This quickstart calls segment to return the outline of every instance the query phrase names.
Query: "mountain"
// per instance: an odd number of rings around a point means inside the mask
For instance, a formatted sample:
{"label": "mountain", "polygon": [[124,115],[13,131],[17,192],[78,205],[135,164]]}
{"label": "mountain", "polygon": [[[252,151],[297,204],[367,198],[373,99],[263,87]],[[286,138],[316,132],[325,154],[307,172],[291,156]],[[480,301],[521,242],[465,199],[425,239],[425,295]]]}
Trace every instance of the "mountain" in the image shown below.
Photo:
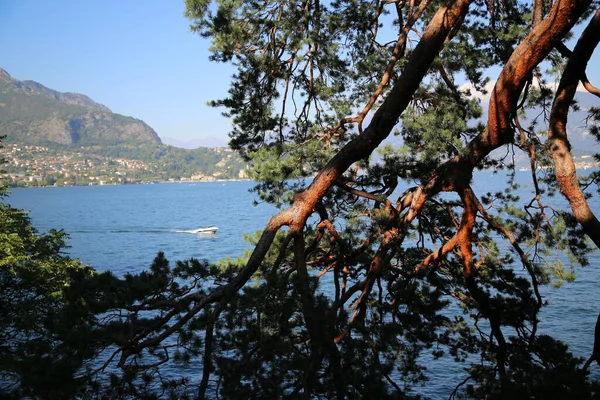
{"label": "mountain", "polygon": [[600,100],[596,96],[589,93],[578,91],[575,96],[575,100],[579,109],[570,111],[567,123],[567,134],[574,154],[582,154],[587,155],[600,152],[600,145],[593,135],[590,134],[589,119],[589,112],[591,108],[600,106]]}
{"label": "mountain", "polygon": [[91,146],[111,146],[125,144],[161,144],[161,140],[155,131],[143,121],[130,117],[114,113],[107,107],[94,101],[85,95],[76,93],[63,93],[53,90],[33,81],[22,81],[12,78],[6,70],[0,68],[0,135],[6,135],[6,142],[17,142],[31,144],[43,144],[54,143],[62,145]]}
{"label": "mountain", "polygon": [[[578,168],[584,166],[589,167],[592,163],[596,164],[591,156],[600,153],[600,144],[590,132],[590,128],[592,123],[589,119],[589,115],[590,109],[599,105],[599,102],[597,97],[587,92],[577,91],[574,98],[577,107],[571,108],[567,121],[567,135],[571,148],[571,153]],[[526,111],[529,116],[537,116],[539,122],[536,128],[537,131],[542,131],[546,132],[548,128],[548,113],[540,108]],[[511,158],[515,163],[518,168],[530,168],[530,161],[525,152],[516,152]],[[496,150],[492,153],[492,157],[497,158],[505,157],[507,153],[505,148],[501,148]],[[521,119],[521,124],[525,129],[532,122],[527,119]],[[545,135],[540,138],[542,143],[546,142],[547,138]],[[484,110],[487,111],[487,104],[486,102]]]}
{"label": "mountain", "polygon": [[[600,143],[590,132],[590,128],[593,121],[590,120],[589,113],[591,108],[600,106],[600,100],[596,96],[584,91],[577,91],[574,98],[577,108],[571,108],[567,122],[567,134],[571,147],[571,151],[576,163],[588,163],[592,156],[596,154],[600,154]],[[507,161],[514,162],[518,168],[529,168],[530,164],[528,156],[524,151],[508,152],[506,146],[502,147],[491,152],[491,157],[495,159],[505,159],[508,157]],[[541,131],[546,132],[548,128],[548,123],[549,111],[539,107],[526,110],[529,118],[521,119],[521,125],[527,129],[532,117],[538,117],[537,132]],[[485,122],[488,115],[489,97],[480,98],[484,117],[478,121],[473,120],[469,122],[473,126],[478,122]],[[403,145],[403,139],[401,135],[391,135],[383,143],[398,147]],[[548,137],[544,135],[540,135],[541,142],[545,143]],[[397,127],[398,132],[402,132],[401,123]],[[490,90],[494,86],[490,85]]]}
{"label": "mountain", "polygon": [[169,145],[185,149],[195,149],[200,147],[215,148],[223,148],[227,147],[227,142],[213,136],[205,137],[201,137],[192,139],[184,140],[168,137],[163,136],[161,139],[163,143]]}

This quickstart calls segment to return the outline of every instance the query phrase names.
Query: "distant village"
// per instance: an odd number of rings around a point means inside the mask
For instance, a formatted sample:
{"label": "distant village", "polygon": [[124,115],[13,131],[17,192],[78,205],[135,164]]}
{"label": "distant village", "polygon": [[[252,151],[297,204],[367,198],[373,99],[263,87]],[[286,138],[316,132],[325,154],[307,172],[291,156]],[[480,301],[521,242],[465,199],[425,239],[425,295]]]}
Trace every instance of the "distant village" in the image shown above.
{"label": "distant village", "polygon": [[599,168],[600,164],[599,162],[595,160],[594,156],[590,155],[583,155],[575,158],[575,162],[577,169],[584,169]]}
{"label": "distant village", "polygon": [[[189,181],[212,181],[228,179],[247,179],[247,173],[246,169],[241,169],[232,177],[231,173],[227,174],[222,169],[209,175],[198,173],[187,176],[171,176],[160,169],[160,165],[132,159],[114,158],[80,152],[63,152],[36,145],[10,144],[4,144],[4,148],[0,149],[0,155],[5,159],[6,163],[0,165],[2,183],[11,186],[63,186],[86,185],[111,185],[145,183],[160,181],[180,182]],[[227,168],[226,166],[217,164],[217,167]],[[220,150],[232,152],[229,148]]]}
{"label": "distant village", "polygon": [[[196,173],[184,176],[165,171],[164,165],[131,159],[106,157],[88,153],[59,151],[42,146],[17,144],[5,144],[4,148],[0,149],[0,155],[5,159],[6,163],[0,165],[0,180],[3,185],[26,187],[53,186],[116,185],[161,182],[206,182],[222,180],[248,180],[247,168],[234,171],[228,171],[231,167],[227,165],[228,156],[224,158],[215,165],[217,171],[210,174]],[[576,167],[581,170],[600,167],[600,163],[590,155],[575,157]],[[232,149],[214,149],[218,153],[226,152],[234,154]],[[530,169],[526,167],[520,167],[521,172]]]}

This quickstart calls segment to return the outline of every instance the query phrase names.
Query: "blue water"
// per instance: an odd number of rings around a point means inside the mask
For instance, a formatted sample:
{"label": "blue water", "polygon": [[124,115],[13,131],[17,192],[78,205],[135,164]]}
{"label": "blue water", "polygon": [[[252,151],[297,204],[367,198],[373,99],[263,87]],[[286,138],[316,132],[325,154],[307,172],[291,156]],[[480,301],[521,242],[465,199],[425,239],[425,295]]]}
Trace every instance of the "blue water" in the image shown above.
{"label": "blue water", "polygon": [[[168,259],[174,261],[193,257],[213,261],[229,256],[237,258],[252,247],[241,237],[245,233],[251,233],[263,228],[276,209],[266,204],[252,205],[256,197],[247,191],[254,185],[250,182],[190,183],[142,185],[44,188],[13,189],[8,201],[13,206],[28,210],[34,226],[41,232],[52,228],[63,229],[70,234],[70,255],[77,258],[99,270],[110,270],[117,274],[138,271],[149,266],[157,251],[164,251]],[[584,268],[576,267],[577,280],[558,289],[544,287],[540,290],[549,304],[541,315],[540,332],[546,332],[566,342],[576,356],[587,358],[592,351],[595,322],[600,310],[600,262],[597,254],[590,256],[591,266]],[[442,361],[430,368],[435,375],[423,391],[434,398],[452,389],[458,380],[456,374],[461,372],[460,366]],[[478,172],[474,180],[476,193],[501,190],[505,178],[486,172]],[[217,235],[199,235],[181,232],[204,226],[218,226]],[[557,197],[553,205],[559,208],[567,208],[566,200]],[[600,380],[600,368],[594,364],[591,368],[592,377]],[[591,205],[596,214],[600,215],[600,202],[593,198]],[[523,171],[517,178],[524,181],[529,175]],[[530,198],[524,195],[523,203]]]}
{"label": "blue water", "polygon": [[[216,261],[227,256],[238,257],[252,247],[242,239],[242,233],[251,233],[262,228],[276,211],[274,207],[266,204],[253,205],[254,196],[247,191],[254,185],[249,182],[210,182],[210,183],[67,187],[13,189],[8,202],[16,207],[28,210],[34,226],[42,232],[52,228],[65,230],[70,236],[70,255],[77,258],[99,270],[110,270],[118,274],[137,271],[149,265],[158,251],[163,251],[169,260],[181,260],[189,258],[205,259]],[[184,232],[205,226],[217,226],[220,230],[214,235],[198,235]]]}

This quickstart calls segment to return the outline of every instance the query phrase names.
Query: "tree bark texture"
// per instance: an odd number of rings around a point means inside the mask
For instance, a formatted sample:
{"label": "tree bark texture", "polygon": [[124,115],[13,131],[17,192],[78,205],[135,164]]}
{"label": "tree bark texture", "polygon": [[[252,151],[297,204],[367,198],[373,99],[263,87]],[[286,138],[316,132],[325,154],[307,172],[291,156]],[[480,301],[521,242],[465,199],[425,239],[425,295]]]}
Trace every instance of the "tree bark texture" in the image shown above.
{"label": "tree bark texture", "polygon": [[600,246],[600,223],[590,208],[584,194],[579,185],[575,165],[570,150],[566,127],[569,108],[573,100],[579,81],[585,78],[585,71],[589,60],[600,39],[600,10],[598,10],[582,34],[570,56],[560,82],[551,111],[548,135],[548,148],[551,153],[557,181],[561,192],[568,200],[575,217],[586,233],[599,248]]}

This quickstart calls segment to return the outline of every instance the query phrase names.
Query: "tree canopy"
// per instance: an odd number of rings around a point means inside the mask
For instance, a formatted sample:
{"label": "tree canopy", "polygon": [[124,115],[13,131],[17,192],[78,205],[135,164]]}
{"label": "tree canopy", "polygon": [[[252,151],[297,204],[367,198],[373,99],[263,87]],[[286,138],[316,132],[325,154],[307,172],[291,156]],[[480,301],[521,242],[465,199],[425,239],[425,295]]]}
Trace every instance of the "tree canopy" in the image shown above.
{"label": "tree canopy", "polygon": [[[213,265],[193,259],[171,266],[160,253],[149,271],[121,278],[95,273],[73,287],[71,294],[87,307],[86,328],[105,341],[95,345],[95,364],[81,377],[81,391],[100,397],[255,398],[419,398],[422,383],[431,378],[427,366],[442,361],[458,364],[455,389],[435,396],[455,398],[590,398],[598,395],[598,382],[588,379],[588,364],[572,356],[565,344],[537,331],[543,300],[539,287],[573,279],[569,269],[552,259],[557,249],[584,266],[590,253],[600,242],[600,225],[587,202],[598,176],[577,177],[565,124],[579,83],[597,97],[600,93],[586,78],[586,66],[600,39],[600,3],[591,0],[523,1],[434,0],[408,1],[279,1],[185,0],[193,31],[212,41],[212,61],[231,63],[238,68],[226,97],[213,103],[232,119],[231,145],[249,161],[258,196],[281,209],[252,240],[255,247],[246,257]],[[476,169],[506,170],[498,192],[479,193],[472,188]],[[513,159],[522,154],[530,164],[530,199],[518,198]],[[571,211],[551,207],[551,197],[561,194],[569,201]],[[600,112],[592,107],[588,121],[589,131],[597,135]],[[399,148],[383,142],[395,135],[402,139]]]}

